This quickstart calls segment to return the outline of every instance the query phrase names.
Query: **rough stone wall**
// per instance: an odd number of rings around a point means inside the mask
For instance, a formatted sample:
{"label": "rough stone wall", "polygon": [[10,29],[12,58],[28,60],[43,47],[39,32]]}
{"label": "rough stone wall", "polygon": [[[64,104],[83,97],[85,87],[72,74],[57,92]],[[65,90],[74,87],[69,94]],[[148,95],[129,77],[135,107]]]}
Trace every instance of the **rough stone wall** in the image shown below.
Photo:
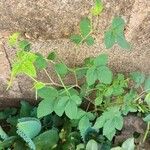
{"label": "rough stone wall", "polygon": [[[12,63],[15,56],[16,50],[14,49],[10,49],[7,44],[7,37],[9,36],[10,32],[19,31],[28,39],[32,42],[33,50],[43,53],[44,55],[48,54],[51,50],[55,49],[63,60],[65,60],[68,65],[81,65],[85,57],[94,56],[104,52],[109,54],[110,58],[109,64],[112,69],[117,72],[123,72],[127,73],[133,71],[138,70],[148,74],[150,74],[150,4],[150,0],[103,0],[105,9],[101,15],[97,18],[93,18],[95,23],[97,22],[96,32],[94,35],[96,42],[94,46],[90,47],[84,45],[79,47],[76,52],[74,44],[69,41],[68,38],[72,33],[78,33],[78,25],[81,18],[85,16],[89,15],[89,10],[93,4],[93,0],[29,0],[0,0],[0,85],[1,83],[0,92],[0,98],[33,98],[34,94],[31,90],[31,81],[23,76],[18,77],[11,90],[6,92],[5,90],[10,73]],[[114,46],[111,50],[106,50],[103,41],[104,35],[104,31],[107,29],[115,15],[121,15],[126,21],[126,31],[125,29],[126,38],[132,43],[133,47],[131,52],[128,52],[119,48],[118,46]],[[72,80],[68,79],[67,82],[73,82]],[[48,79],[42,78],[43,81]],[[39,76],[45,76],[43,74]]]}

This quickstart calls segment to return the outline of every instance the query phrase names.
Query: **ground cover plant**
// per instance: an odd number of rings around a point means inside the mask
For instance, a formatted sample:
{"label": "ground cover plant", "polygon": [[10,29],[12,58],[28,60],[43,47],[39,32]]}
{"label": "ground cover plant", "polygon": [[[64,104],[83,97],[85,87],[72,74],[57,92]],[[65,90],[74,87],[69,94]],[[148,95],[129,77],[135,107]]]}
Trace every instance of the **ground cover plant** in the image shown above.
{"label": "ground cover plant", "polygon": [[[140,149],[141,145],[143,145],[149,137],[150,119],[150,77],[138,71],[130,73],[128,76],[120,73],[117,74],[112,72],[108,65],[109,58],[107,54],[101,54],[95,57],[86,58],[82,66],[78,67],[68,67],[59,57],[55,51],[50,52],[46,57],[39,53],[34,53],[31,49],[31,44],[27,41],[21,38],[19,33],[14,33],[9,38],[9,45],[17,50],[16,58],[13,63],[11,75],[7,91],[11,87],[15,79],[18,75],[23,74],[30,78],[33,84],[33,89],[35,92],[35,99],[38,104],[34,106],[23,100],[21,103],[19,108],[8,108],[0,112],[0,149],[11,149],[18,150],[22,149],[41,150],[48,150],[52,149],[59,150],[129,150]],[[112,23],[104,34],[104,43],[106,48],[110,48],[115,44],[116,44],[125,49],[131,49],[131,45],[126,40],[124,34],[125,22],[122,17],[116,16],[112,21]],[[93,45],[95,41],[93,34],[94,34],[93,19],[86,17],[81,20],[80,25],[80,31],[78,34],[74,34],[70,37],[71,41],[78,45],[85,44],[89,46]],[[126,127],[125,126],[125,120],[129,115],[137,117],[144,126],[144,132],[139,134],[137,129],[121,140],[117,141],[116,139],[121,136]],[[99,16],[103,9],[103,5],[101,1],[95,0],[95,4],[91,10],[92,17],[96,17]],[[42,71],[49,80],[46,83],[38,79],[38,76]],[[71,76],[75,79],[73,84],[66,84],[64,81],[67,76]],[[54,80],[47,67],[53,69],[55,76],[55,80]]]}

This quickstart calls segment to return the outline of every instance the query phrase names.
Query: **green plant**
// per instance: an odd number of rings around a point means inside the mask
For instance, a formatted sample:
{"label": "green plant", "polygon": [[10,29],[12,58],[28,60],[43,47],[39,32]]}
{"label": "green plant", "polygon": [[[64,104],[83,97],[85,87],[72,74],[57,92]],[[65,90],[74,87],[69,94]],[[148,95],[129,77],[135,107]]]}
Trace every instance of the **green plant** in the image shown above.
{"label": "green plant", "polygon": [[[10,37],[11,46],[18,48],[17,56],[12,66],[11,79],[10,78],[9,89],[15,79],[19,74],[23,74],[31,78],[35,92],[36,99],[40,100],[38,106],[34,108],[26,102],[21,102],[21,108],[19,112],[15,109],[9,109],[0,113],[0,118],[3,119],[7,118],[7,123],[12,125],[11,130],[8,134],[1,128],[0,131],[2,149],[7,148],[11,146],[16,147],[23,146],[26,148],[42,150],[45,142],[47,143],[47,149],[53,148],[54,149],[76,149],[80,147],[89,149],[89,145],[103,149],[110,149],[111,147],[112,140],[123,127],[123,118],[128,114],[134,112],[144,114],[149,114],[149,109],[150,105],[149,98],[149,77],[145,77],[145,75],[139,72],[131,73],[131,76],[127,78],[122,74],[113,75],[112,71],[108,66],[108,57],[106,54],[102,54],[94,58],[86,58],[82,67],[73,68],[69,67],[59,58],[55,52],[52,52],[46,57],[38,53],[33,53],[32,51],[28,51],[25,47],[30,45],[24,42],[26,46],[18,46],[24,41],[18,37],[16,33]],[[49,80],[48,82],[39,81],[37,77],[38,71],[45,73]],[[70,74],[74,76],[74,83],[70,85],[65,84],[64,79]],[[57,79],[55,82],[48,72],[48,67],[50,63],[53,68]],[[146,132],[144,142],[148,134],[149,128],[149,124]],[[133,82],[133,86],[129,87],[129,82]],[[89,140],[93,144],[86,144]],[[52,140],[48,142],[47,138],[51,138]],[[80,80],[84,80],[85,81],[80,83]],[[59,147],[62,143],[63,147]],[[95,142],[91,141],[95,139]],[[144,101],[142,100],[144,96]]]}
{"label": "green plant", "polygon": [[[147,123],[147,128],[142,142],[144,143],[149,134],[150,110],[150,77],[146,77],[143,73],[137,72],[131,73],[129,77],[126,77],[122,74],[116,74],[114,75],[108,65],[108,54],[102,54],[96,57],[86,58],[82,67],[69,67],[58,57],[56,52],[54,51],[50,53],[46,57],[39,53],[35,53],[31,51],[31,44],[27,41],[21,38],[19,33],[15,33],[9,37],[9,45],[17,49],[18,49],[15,60],[13,64],[8,89],[12,86],[13,82],[18,75],[23,74],[29,77],[32,81],[35,94],[35,99],[39,101],[38,106],[33,107],[28,103],[24,101],[21,102],[21,107],[17,109],[13,108],[8,108],[0,113],[0,121],[5,119],[5,123],[8,127],[8,130],[4,131],[3,123],[0,127],[0,148],[2,150],[11,148],[16,150],[19,149],[47,150],[52,149],[65,150],[69,149],[74,150],[133,150],[135,146],[134,143],[134,138],[129,138],[120,146],[113,148],[113,141],[123,128],[124,122],[124,116],[126,116],[130,113],[140,114]],[[94,34],[96,28],[94,25],[95,17],[99,17],[103,9],[103,3],[99,0],[95,0],[89,16],[84,18],[80,22],[80,33],[71,36],[70,40],[78,45],[85,43],[89,46],[93,45],[95,41]],[[125,25],[125,21],[119,16],[113,18],[111,26],[104,34],[104,41],[106,48],[110,48],[116,43],[121,47],[125,49],[130,49],[131,45],[126,41],[124,33]],[[48,82],[44,82],[38,79],[37,74],[38,76],[39,71],[44,73],[49,80]],[[65,79],[68,75],[72,75],[74,78],[74,84],[65,84]],[[53,79],[49,72],[49,66],[51,66],[57,79]],[[132,82],[132,86],[128,85]]]}
{"label": "green plant", "polygon": [[[98,22],[95,23],[95,17],[98,17],[102,12],[104,7],[103,6],[103,2],[102,4],[101,0],[94,0],[94,5],[91,9],[91,14],[87,17],[83,18],[80,22],[80,34],[74,34],[70,37],[71,41],[78,45],[83,44],[84,42],[89,46],[93,45],[95,41],[95,40],[93,37],[94,33],[97,28],[97,24]],[[112,46],[117,43],[121,48],[126,49],[131,49],[131,45],[127,41],[125,38],[124,32],[125,26],[125,22],[121,16],[115,16],[113,19],[112,23],[108,30],[104,32],[104,43],[107,49],[114,47]],[[95,26],[93,25],[96,24]]]}

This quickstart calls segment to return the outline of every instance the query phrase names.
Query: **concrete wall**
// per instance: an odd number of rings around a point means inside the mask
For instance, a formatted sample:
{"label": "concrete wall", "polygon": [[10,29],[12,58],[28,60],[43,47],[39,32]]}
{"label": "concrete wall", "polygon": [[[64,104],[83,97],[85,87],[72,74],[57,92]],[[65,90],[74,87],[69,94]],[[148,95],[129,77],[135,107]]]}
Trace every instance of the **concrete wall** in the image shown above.
{"label": "concrete wall", "polygon": [[[43,53],[44,55],[48,54],[51,50],[55,49],[63,60],[65,60],[68,65],[77,65],[82,64],[83,60],[87,57],[91,56],[95,56],[99,54],[104,52],[109,54],[110,59],[109,64],[114,72],[123,72],[127,73],[133,71],[138,70],[148,74],[150,74],[150,4],[150,0],[103,0],[104,6],[105,8],[102,14],[98,18],[94,18],[94,22],[98,22],[96,32],[94,35],[96,42],[94,46],[90,47],[84,45],[79,47],[77,51],[74,50],[74,44],[69,41],[69,36],[73,33],[78,33],[78,25],[81,18],[89,15],[89,10],[93,4],[93,0],[29,0],[31,1],[23,0],[0,0],[0,86],[0,99],[15,98],[34,98],[34,94],[31,90],[31,81],[23,76],[18,77],[10,91],[5,91],[10,74],[12,62],[15,56],[16,50],[8,47],[7,43],[7,39],[10,33],[15,31],[19,31],[23,34],[25,38],[29,39],[32,43],[33,50]],[[128,41],[132,43],[133,47],[132,51],[128,52],[119,48],[118,46],[114,46],[111,50],[106,50],[104,44],[103,40],[104,36],[104,32],[109,26],[112,20],[115,15],[121,15],[126,21],[126,27],[125,34]],[[42,80],[48,80],[43,77]],[[45,76],[43,74],[39,76]]]}

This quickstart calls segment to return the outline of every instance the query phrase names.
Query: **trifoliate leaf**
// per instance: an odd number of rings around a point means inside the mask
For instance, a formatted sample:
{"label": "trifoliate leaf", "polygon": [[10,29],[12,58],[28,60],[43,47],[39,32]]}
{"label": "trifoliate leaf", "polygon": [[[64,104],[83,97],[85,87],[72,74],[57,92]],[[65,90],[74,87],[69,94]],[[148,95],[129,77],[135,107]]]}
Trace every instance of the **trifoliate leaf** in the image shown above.
{"label": "trifoliate leaf", "polygon": [[95,6],[92,7],[91,12],[93,16],[101,15],[99,14],[101,13],[103,9],[103,5],[101,1],[102,0],[95,0]]}
{"label": "trifoliate leaf", "polygon": [[85,40],[85,42],[86,42],[88,46],[92,46],[94,43],[94,38],[92,36],[88,36]]}
{"label": "trifoliate leaf", "polygon": [[117,107],[111,107],[106,110],[108,111],[106,111],[99,117],[97,119],[93,127],[95,129],[99,129],[103,127],[103,135],[105,135],[109,140],[113,140],[112,139],[116,132],[116,129],[121,130],[123,126],[123,119],[121,115],[121,112],[118,110],[121,108]]}
{"label": "trifoliate leaf", "polygon": [[64,76],[68,73],[68,69],[66,65],[62,63],[58,63],[60,64],[55,64],[55,69],[58,74],[62,76]]}
{"label": "trifoliate leaf", "polygon": [[37,53],[36,56],[37,54],[36,62],[35,60],[35,64],[38,70],[39,69],[42,70],[40,69],[45,69],[47,66],[47,61],[46,60],[41,54]]}
{"label": "trifoliate leaf", "polygon": [[80,22],[80,31],[82,36],[85,37],[91,32],[91,21],[87,18],[83,18]]}
{"label": "trifoliate leaf", "polygon": [[77,44],[81,44],[82,38],[80,35],[72,35],[70,38],[72,42],[76,43]]}

